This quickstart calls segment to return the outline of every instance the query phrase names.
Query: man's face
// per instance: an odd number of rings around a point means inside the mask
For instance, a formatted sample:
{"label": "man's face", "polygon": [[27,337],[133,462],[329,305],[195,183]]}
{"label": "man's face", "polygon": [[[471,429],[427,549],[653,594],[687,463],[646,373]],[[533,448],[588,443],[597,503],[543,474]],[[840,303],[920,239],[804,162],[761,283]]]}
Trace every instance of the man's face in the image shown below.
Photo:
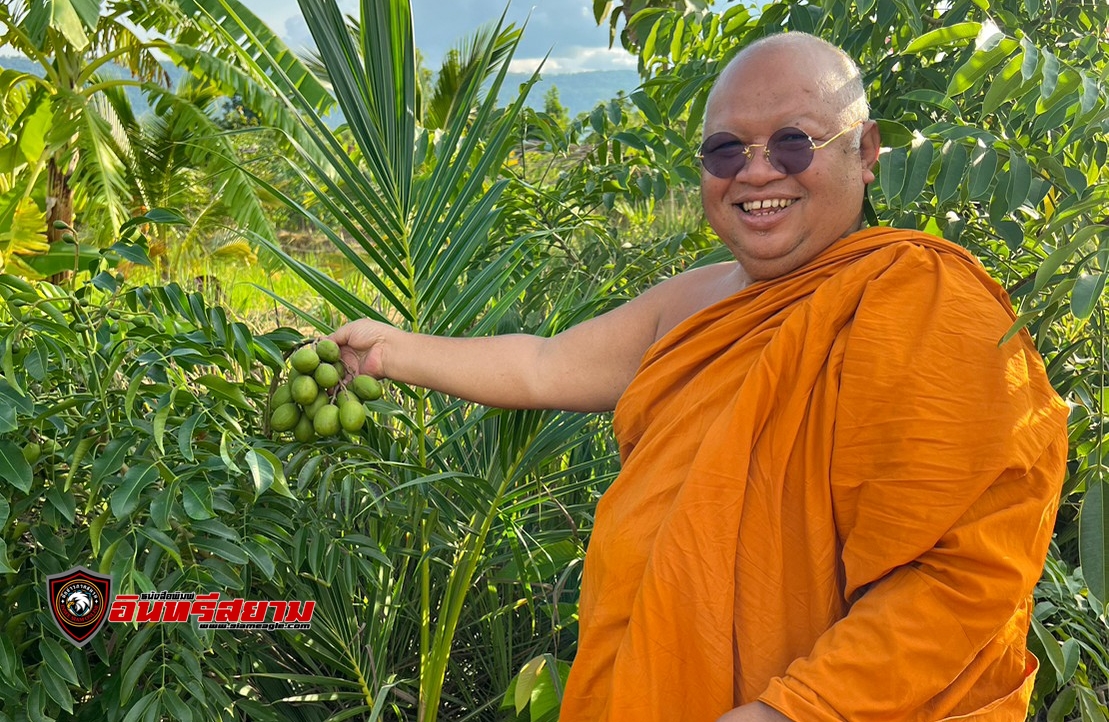
{"label": "man's face", "polygon": [[[852,130],[815,152],[810,166],[792,176],[770,166],[760,146],[752,149],[751,157],[734,177],[717,178],[702,168],[702,200],[709,223],[755,281],[782,276],[806,264],[835,241],[859,228],[865,185],[874,179],[872,168],[877,157],[879,142],[877,127],[869,120],[864,127],[861,148],[854,150],[851,142],[858,130]],[[823,55],[786,48],[762,48],[724,71],[706,108],[704,137],[726,131],[747,144],[763,144],[782,127],[794,127],[807,133],[818,145],[840,132],[846,124],[842,119],[842,108],[830,105],[819,84],[818,74],[827,66]],[[772,207],[756,209],[759,202]]]}

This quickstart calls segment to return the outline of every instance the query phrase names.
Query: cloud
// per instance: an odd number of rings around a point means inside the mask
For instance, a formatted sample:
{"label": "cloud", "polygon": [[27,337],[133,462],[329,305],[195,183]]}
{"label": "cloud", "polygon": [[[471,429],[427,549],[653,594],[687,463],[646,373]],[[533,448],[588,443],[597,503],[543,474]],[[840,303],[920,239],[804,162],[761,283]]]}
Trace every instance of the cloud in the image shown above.
{"label": "cloud", "polygon": [[[584,70],[635,68],[636,59],[618,47],[610,51],[608,47],[608,26],[597,26],[592,13],[592,0],[515,0],[508,7],[504,21],[524,29],[512,68],[534,68],[542,57],[551,54],[543,69],[553,72],[574,72]],[[505,8],[504,0],[452,0],[449,13],[444,13],[442,0],[413,0],[414,29],[417,43],[427,60],[428,66],[434,69],[448,50],[481,25],[496,22]]]}
{"label": "cloud", "polygon": [[542,64],[542,73],[551,75],[599,70],[637,70],[637,58],[620,48],[568,46],[562,49],[565,54],[556,55],[552,54],[545,62],[542,56],[534,57],[515,57],[509,65],[510,72],[534,72]]}
{"label": "cloud", "polygon": [[316,46],[308,27],[307,23],[302,16],[296,15],[287,18],[284,23],[284,32],[282,36],[286,44],[295,51],[303,49],[310,49],[314,50]]}

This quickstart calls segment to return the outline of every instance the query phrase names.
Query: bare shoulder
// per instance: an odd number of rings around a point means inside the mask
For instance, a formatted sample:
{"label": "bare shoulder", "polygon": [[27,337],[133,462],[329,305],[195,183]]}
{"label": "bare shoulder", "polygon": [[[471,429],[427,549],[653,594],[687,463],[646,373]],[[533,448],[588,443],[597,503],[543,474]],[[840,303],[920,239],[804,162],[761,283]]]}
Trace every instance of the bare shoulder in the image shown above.
{"label": "bare shoulder", "polygon": [[687,270],[658,285],[655,289],[659,294],[659,314],[655,340],[659,339],[687,318],[701,310],[742,290],[749,284],[750,280],[738,262],[730,261]]}

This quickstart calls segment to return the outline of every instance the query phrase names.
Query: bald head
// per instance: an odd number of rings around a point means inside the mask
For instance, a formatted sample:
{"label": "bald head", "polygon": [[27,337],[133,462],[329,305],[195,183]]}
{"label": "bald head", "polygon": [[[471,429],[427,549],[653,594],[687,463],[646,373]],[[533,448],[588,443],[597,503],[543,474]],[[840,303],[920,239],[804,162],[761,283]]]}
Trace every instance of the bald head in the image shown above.
{"label": "bald head", "polygon": [[869,109],[859,67],[851,57],[840,48],[816,36],[800,32],[788,32],[764,37],[744,47],[728,64],[720,74],[709,95],[709,105],[722,100],[717,97],[720,88],[730,87],[729,78],[745,64],[757,57],[773,56],[776,63],[789,63],[803,66],[813,79],[830,114],[843,126],[869,117]]}

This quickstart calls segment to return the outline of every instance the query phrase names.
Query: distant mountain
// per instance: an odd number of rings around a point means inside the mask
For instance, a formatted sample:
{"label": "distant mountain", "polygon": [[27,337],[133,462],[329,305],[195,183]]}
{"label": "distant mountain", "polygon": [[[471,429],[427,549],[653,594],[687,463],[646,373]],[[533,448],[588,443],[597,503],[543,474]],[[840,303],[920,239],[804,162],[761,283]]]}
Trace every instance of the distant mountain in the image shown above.
{"label": "distant mountain", "polygon": [[[533,108],[542,109],[544,96],[553,85],[558,88],[560,102],[566,107],[572,118],[583,112],[591,111],[597,104],[615,98],[619,93],[630,94],[642,83],[635,70],[611,70],[563,74],[544,74],[528,94],[527,105]],[[500,104],[506,105],[515,99],[521,85],[531,78],[531,73],[508,73],[498,97]],[[23,57],[0,55],[0,68],[7,68],[42,75],[38,65]],[[150,109],[145,98],[136,88],[129,88],[128,92],[137,115],[142,115]],[[166,64],[172,85],[176,85],[185,74],[180,68]],[[105,71],[122,77],[127,72],[117,66],[108,66]]]}
{"label": "distant mountain", "polygon": [[[567,109],[572,118],[583,112],[588,112],[598,104],[615,98],[621,92],[628,96],[640,86],[641,80],[636,70],[609,70],[562,74],[541,74],[541,78],[528,94],[527,106],[542,110],[544,96],[552,86],[557,87],[560,101]],[[519,86],[531,78],[531,73],[509,73],[499,95],[499,102],[506,104],[514,99],[519,91]]]}

